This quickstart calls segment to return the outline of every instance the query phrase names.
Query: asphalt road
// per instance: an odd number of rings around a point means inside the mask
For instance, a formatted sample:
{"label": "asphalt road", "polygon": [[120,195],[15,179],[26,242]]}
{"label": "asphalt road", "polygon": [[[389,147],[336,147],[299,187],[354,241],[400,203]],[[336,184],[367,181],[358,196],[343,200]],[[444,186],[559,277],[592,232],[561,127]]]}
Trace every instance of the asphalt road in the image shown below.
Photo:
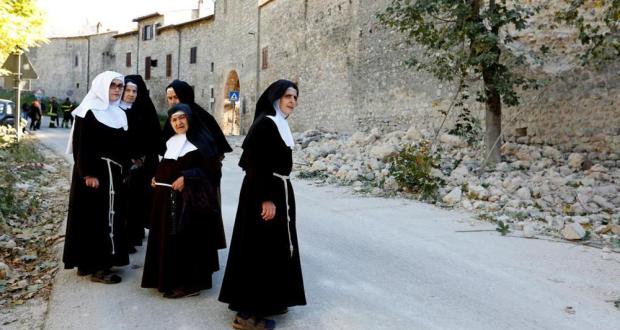
{"label": "asphalt road", "polygon": [[[298,226],[302,264],[308,305],[291,308],[288,314],[276,318],[279,329],[611,329],[620,326],[620,312],[611,301],[620,297],[620,255],[592,248],[543,240],[503,237],[495,232],[455,232],[472,229],[494,229],[492,225],[473,221],[471,215],[461,210],[444,210],[411,200],[362,197],[354,194],[347,187],[315,186],[310,181],[294,180],[298,211]],[[120,269],[124,281],[117,285],[101,285],[75,275],[75,270],[61,270],[56,278],[44,329],[229,329],[233,314],[217,298],[223,274],[222,270],[214,274],[214,288],[194,297],[176,300],[164,299],[155,289],[140,289],[140,283],[145,247],[131,257],[131,265]],[[223,211],[227,236],[230,240],[243,172],[237,166],[240,139],[235,138],[235,152],[224,161],[222,188]],[[64,152],[69,130],[45,128],[35,133],[43,143],[59,153]],[[224,269],[228,250],[220,251],[220,268]]]}

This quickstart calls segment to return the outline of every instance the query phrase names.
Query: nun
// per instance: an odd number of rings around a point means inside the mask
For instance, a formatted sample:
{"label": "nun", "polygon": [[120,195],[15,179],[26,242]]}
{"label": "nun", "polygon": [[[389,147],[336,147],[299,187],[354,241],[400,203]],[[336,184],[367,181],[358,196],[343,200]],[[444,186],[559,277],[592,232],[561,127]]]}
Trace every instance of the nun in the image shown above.
{"label": "nun", "polygon": [[165,152],[151,183],[154,189],[149,235],[142,282],[143,288],[156,288],[167,298],[179,298],[198,295],[200,291],[212,287],[212,273],[219,270],[218,250],[226,247],[221,211],[217,193],[221,177],[220,158],[221,152],[212,133],[188,105],[180,103],[173,106],[168,112],[168,121],[164,124],[163,135],[167,140]]}
{"label": "nun", "polygon": [[163,151],[164,146],[161,142],[161,129],[158,116],[154,105],[148,94],[146,85],[141,75],[127,75],[125,79],[125,87],[120,105],[127,115],[129,127],[129,138],[131,165],[128,175],[125,220],[127,232],[128,248],[130,253],[136,252],[135,246],[142,246],[142,242],[145,236],[144,228],[148,226],[150,211],[152,190],[150,183],[158,163],[158,154]]}
{"label": "nun", "polygon": [[214,117],[203,108],[195,102],[195,95],[192,87],[187,82],[176,79],[166,87],[166,95],[168,106],[171,107],[178,103],[183,103],[188,105],[196,116],[201,120],[212,133],[219,151],[222,159],[224,158],[224,154],[232,151],[232,149],[228,143],[223,132]]}
{"label": "nun", "polygon": [[287,119],[297,105],[298,89],[294,83],[286,80],[278,80],[269,86],[260,97],[256,105],[255,118],[242,145],[243,150],[239,164],[246,173],[242,184],[229,254],[219,300],[229,304],[229,309],[238,312],[233,320],[233,328],[238,329],[275,329],[275,321],[264,317],[285,313],[289,306],[306,305],[296,227],[295,199],[289,176],[292,169],[292,153],[294,142]]}
{"label": "nun", "polygon": [[107,71],[96,76],[89,91],[81,103],[72,113],[75,118],[75,123],[72,127],[67,152],[73,154],[74,164],[70,192],[63,260],[66,269],[77,267],[77,275],[82,276],[90,275],[91,281],[108,284],[121,283],[121,277],[111,271],[111,267],[128,265],[129,261],[122,219],[122,179],[129,167],[128,124],[126,114],[119,106],[124,84],[123,76],[117,72]]}

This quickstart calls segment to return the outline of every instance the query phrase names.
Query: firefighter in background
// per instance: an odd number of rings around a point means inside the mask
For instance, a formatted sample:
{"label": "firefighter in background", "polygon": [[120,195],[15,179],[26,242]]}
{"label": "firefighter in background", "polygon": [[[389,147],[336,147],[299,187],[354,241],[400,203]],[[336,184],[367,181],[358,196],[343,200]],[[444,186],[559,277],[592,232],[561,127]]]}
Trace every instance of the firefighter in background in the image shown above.
{"label": "firefighter in background", "polygon": [[51,100],[49,104],[49,110],[47,113],[50,118],[49,128],[50,127],[51,128],[60,127],[59,122],[59,115],[60,107],[55,97],[51,97]]}
{"label": "firefighter in background", "polygon": [[61,123],[62,128],[69,128],[72,126],[73,122],[73,117],[71,114],[71,112],[74,108],[72,103],[71,103],[69,98],[67,97],[60,107],[63,116],[62,125]]}

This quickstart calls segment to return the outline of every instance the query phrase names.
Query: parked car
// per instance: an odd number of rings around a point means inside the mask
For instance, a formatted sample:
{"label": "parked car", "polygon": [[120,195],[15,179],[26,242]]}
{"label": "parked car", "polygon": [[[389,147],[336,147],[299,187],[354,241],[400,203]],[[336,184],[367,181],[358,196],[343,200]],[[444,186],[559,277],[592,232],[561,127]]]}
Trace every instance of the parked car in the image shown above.
{"label": "parked car", "polygon": [[0,125],[10,125],[10,126],[14,125],[14,119],[15,105],[13,101],[4,99],[0,99]]}

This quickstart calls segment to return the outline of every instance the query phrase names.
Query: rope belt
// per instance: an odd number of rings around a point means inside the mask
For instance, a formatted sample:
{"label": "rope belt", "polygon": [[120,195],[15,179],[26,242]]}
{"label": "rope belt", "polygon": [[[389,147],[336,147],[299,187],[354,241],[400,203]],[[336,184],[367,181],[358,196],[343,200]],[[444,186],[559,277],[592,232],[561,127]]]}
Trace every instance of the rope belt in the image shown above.
{"label": "rope belt", "polygon": [[293,255],[294,248],[293,246],[291,237],[290,224],[290,220],[291,222],[289,211],[290,207],[289,205],[288,186],[287,181],[289,180],[289,176],[285,176],[277,173],[273,173],[274,176],[281,179],[283,181],[285,194],[286,211],[287,219],[287,223],[286,221],[287,226],[289,245],[291,258]]}
{"label": "rope belt", "polygon": [[115,194],[113,180],[112,169],[111,165],[113,164],[117,166],[121,169],[122,174],[122,165],[115,161],[111,159],[105,157],[101,157],[107,164],[108,171],[109,177],[109,211],[108,218],[110,230],[109,236],[111,241],[112,247],[112,254],[115,254],[114,235],[113,231],[114,229],[114,213],[115,215],[114,206],[114,196]]}

